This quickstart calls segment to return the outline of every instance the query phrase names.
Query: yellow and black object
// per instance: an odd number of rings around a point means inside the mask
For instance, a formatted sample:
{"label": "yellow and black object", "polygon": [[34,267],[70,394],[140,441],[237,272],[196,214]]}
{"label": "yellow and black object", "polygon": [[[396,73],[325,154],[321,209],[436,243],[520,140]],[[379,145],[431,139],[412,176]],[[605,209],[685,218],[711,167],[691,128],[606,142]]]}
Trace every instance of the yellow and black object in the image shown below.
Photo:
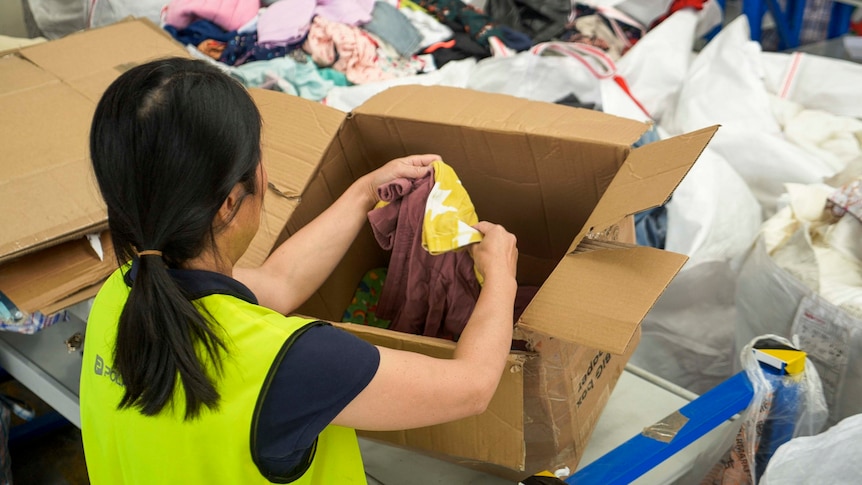
{"label": "yellow and black object", "polygon": [[564,485],[567,483],[562,480],[558,478],[551,472],[547,471],[543,471],[538,473],[523,480],[518,485]]}

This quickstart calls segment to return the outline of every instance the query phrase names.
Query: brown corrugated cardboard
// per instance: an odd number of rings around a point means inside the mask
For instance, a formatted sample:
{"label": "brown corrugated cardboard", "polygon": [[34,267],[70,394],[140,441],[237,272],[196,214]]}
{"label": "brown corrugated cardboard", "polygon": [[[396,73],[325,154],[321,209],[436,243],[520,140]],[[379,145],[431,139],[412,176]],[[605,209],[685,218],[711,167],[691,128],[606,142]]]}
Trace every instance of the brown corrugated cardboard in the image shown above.
{"label": "brown corrugated cardboard", "polygon": [[[481,415],[431,427],[402,431],[363,433],[367,437],[402,445],[439,457],[467,464],[479,465],[517,463],[524,460],[524,406],[525,366],[529,358],[529,354],[513,352],[509,355],[505,374],[487,411]],[[454,342],[350,324],[338,324],[343,328],[376,345],[417,352],[440,358],[452,358],[455,346]],[[485,470],[505,473],[504,467]],[[471,450],[469,456],[465,456],[464,450]]]}
{"label": "brown corrugated cardboard", "polygon": [[3,152],[0,162],[0,249],[0,290],[17,307],[28,312],[29,318],[50,320],[54,312],[93,295],[96,288],[106,276],[105,268],[114,266],[113,254],[106,250],[105,262],[100,262],[83,236],[107,228],[107,216],[90,167],[87,143],[90,124],[96,103],[104,90],[120,73],[132,66],[157,57],[187,55],[186,51],[165,32],[148,21],[129,21],[72,35],[58,40],[3,53],[0,61],[0,142]]}
{"label": "brown corrugated cardboard", "polygon": [[188,52],[166,32],[150,22],[138,20],[123,22],[67,36],[55,41],[35,45],[21,49],[18,55],[55,76],[63,82],[68,84],[95,104],[108,86],[119,74],[132,67],[152,59],[171,56],[189,56]]}
{"label": "brown corrugated cardboard", "polygon": [[95,295],[102,282],[117,266],[108,232],[99,235],[101,256],[96,252],[87,239],[83,238],[72,240],[31,253],[3,264],[0,269],[0,330],[31,334],[66,318],[66,308]]}
{"label": "brown corrugated cardboard", "polygon": [[[583,242],[585,237],[594,237],[626,215],[662,204],[681,180],[714,133],[716,128],[709,128],[686,135],[646,145],[632,151],[570,247],[566,255],[545,283],[531,306],[521,315],[520,329],[557,337],[621,354],[628,346],[637,326],[664,289],[652,283],[659,279],[671,279],[679,270],[687,258],[681,255],[646,247],[619,248],[613,250],[570,253]],[[591,327],[574,327],[559,319],[560,314],[591,322]],[[578,275],[603,273],[603,278],[582,279]],[[566,298],[566,294],[578,294],[584,298]]]}
{"label": "brown corrugated cardboard", "polygon": [[72,35],[58,40],[19,49],[0,59],[0,143],[5,153],[0,160],[0,206],[5,207],[0,216],[0,226],[5,228],[0,235],[0,263],[14,258],[106,227],[106,213],[89,168],[87,145],[89,126],[98,97],[120,73],[132,66],[151,59],[171,55],[189,54],[164,31],[146,21],[129,21]]}
{"label": "brown corrugated cardboard", "polygon": [[[16,259],[0,266],[0,290],[20,310],[32,318],[45,318],[73,303],[92,295],[93,286],[98,286],[117,266],[108,232],[103,232],[100,236],[101,248],[104,256],[100,257],[85,238],[75,239]],[[69,301],[69,297],[76,297],[74,301]]]}
{"label": "brown corrugated cardboard", "polygon": [[[266,200],[267,222],[244,264],[258,264],[284,223],[278,242],[296,232],[323,210],[358,177],[393,158],[412,153],[437,153],[456,170],[481,219],[502,223],[519,238],[519,284],[542,287],[517,324],[516,336],[530,343],[531,352],[512,352],[496,396],[485,414],[449,424],[399,432],[363,434],[508,476],[539,469],[569,466],[573,471],[608,397],[640,337],[639,322],[683,264],[686,256],[634,245],[631,214],[664,203],[715,132],[715,127],[632,150],[631,146],[648,126],[601,113],[446,87],[407,86],[388,89],[347,115],[297,98],[266,92],[254,92],[263,115],[268,147],[274,136],[283,140],[277,159],[290,165],[273,167],[277,157],[267,158],[267,169],[292,181],[290,196],[300,194],[300,203],[275,209],[271,193]],[[362,233],[331,277],[298,312],[331,321],[339,321],[365,271],[389,262],[368,231]],[[374,344],[412,350],[436,356],[451,356],[453,342],[354,325],[343,327]]]}
{"label": "brown corrugated cardboard", "polygon": [[[299,202],[308,182],[316,171],[318,163],[331,142],[336,139],[336,134],[345,117],[345,113],[314,103],[291,104],[289,111],[284,109],[284,94],[273,91],[251,90],[252,95],[261,112],[267,113],[262,126],[262,160],[268,172],[270,196],[266,198],[261,228],[250,247],[239,264],[248,267],[257,267],[265,260],[288,219]],[[282,130],[296,122],[301,122],[314,128],[300,137],[286,136]]]}

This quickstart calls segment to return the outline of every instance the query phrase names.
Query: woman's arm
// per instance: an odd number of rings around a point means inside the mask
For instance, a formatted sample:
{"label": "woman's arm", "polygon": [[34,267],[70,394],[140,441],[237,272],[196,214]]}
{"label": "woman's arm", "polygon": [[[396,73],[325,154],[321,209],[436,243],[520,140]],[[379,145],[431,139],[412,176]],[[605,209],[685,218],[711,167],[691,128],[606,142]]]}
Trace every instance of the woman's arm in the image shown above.
{"label": "woman's arm", "polygon": [[367,220],[367,214],[378,201],[377,187],[398,178],[420,178],[428,173],[430,163],[441,158],[437,154],[407,156],[391,161],[382,167],[358,179],[328,208],[316,218],[279,246],[258,269],[234,268],[234,277],[249,287],[257,297],[260,304],[285,314],[292,312],[315,292],[331,273],[342,258]]}
{"label": "woman's arm", "polygon": [[334,424],[367,430],[397,430],[426,426],[451,421],[483,412],[493,396],[503,371],[512,340],[513,314],[514,300],[517,287],[515,276],[517,253],[515,237],[500,226],[481,221],[476,227],[485,234],[483,241],[471,247],[471,254],[485,282],[474,310],[458,342],[453,359],[438,359],[416,353],[379,347],[380,361],[377,372],[369,384],[334,420]]}

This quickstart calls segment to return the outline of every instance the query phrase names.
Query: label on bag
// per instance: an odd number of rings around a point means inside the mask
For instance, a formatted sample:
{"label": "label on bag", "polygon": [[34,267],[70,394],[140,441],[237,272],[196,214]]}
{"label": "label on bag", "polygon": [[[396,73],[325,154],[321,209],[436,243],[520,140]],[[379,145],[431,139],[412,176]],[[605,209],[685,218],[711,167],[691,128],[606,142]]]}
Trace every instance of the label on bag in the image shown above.
{"label": "label on bag", "polygon": [[826,401],[830,410],[834,409],[844,382],[850,354],[850,332],[854,321],[846,312],[816,296],[806,296],[800,303],[792,327],[792,334],[798,336],[800,348],[806,352],[809,358],[815,365],[821,380]]}

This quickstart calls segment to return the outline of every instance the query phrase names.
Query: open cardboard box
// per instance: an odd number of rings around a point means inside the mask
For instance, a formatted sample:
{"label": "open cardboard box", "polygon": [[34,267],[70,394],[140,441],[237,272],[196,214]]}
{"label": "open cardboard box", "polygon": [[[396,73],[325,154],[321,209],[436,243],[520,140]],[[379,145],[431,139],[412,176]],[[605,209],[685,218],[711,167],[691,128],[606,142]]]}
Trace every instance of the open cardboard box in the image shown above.
{"label": "open cardboard box", "polygon": [[[518,284],[542,287],[515,325],[516,338],[529,342],[531,352],[512,352],[500,385],[488,410],[479,416],[447,424],[405,431],[362,434],[467,464],[478,464],[502,476],[522,476],[526,472],[567,467],[574,470],[604,405],[640,337],[639,323],[684,263],[686,256],[632,244],[631,232],[620,226],[634,213],[664,203],[714,134],[715,127],[631,149],[648,125],[598,112],[448,87],[403,86],[388,89],[348,114],[303,99],[267,91],[251,90],[264,118],[264,159],[271,182],[262,228],[240,265],[257,266],[275,246],[322,212],[357,178],[393,158],[415,153],[437,153],[455,170],[470,195],[480,219],[500,223],[517,236],[519,249]],[[378,247],[369,228],[362,232],[333,274],[298,313],[339,323],[365,271],[388,264],[388,255]],[[342,327],[373,343],[443,357],[452,356],[454,342],[345,323]],[[619,234],[629,233],[628,241],[620,241]]]}
{"label": "open cardboard box", "polygon": [[5,300],[4,306],[21,312],[21,318],[0,318],[0,324],[4,329],[28,332],[37,330],[62,318],[64,308],[93,296],[100,285],[117,265],[106,234],[101,235],[103,258],[92,249],[84,235],[97,235],[107,228],[107,214],[90,167],[88,148],[88,133],[95,106],[107,86],[126,69],[151,59],[168,56],[188,56],[187,51],[164,31],[148,21],[126,21],[106,27],[78,33],[53,41],[0,53],[0,193],[0,299]]}

